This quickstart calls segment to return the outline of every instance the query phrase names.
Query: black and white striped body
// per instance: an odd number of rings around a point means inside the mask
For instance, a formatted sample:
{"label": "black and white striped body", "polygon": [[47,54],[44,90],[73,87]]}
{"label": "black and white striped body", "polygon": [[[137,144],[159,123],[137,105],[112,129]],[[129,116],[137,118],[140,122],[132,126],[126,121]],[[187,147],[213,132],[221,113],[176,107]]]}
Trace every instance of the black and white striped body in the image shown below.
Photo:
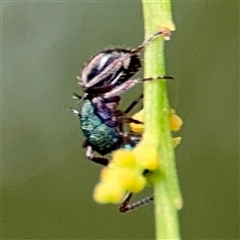
{"label": "black and white striped body", "polygon": [[128,80],[137,72],[138,72],[141,67],[141,61],[137,54],[132,54],[131,50],[117,48],[103,51],[91,58],[84,68],[81,73],[81,77],[79,78],[81,86],[83,86],[84,92],[91,94],[97,93],[95,94],[105,93],[122,84]]}

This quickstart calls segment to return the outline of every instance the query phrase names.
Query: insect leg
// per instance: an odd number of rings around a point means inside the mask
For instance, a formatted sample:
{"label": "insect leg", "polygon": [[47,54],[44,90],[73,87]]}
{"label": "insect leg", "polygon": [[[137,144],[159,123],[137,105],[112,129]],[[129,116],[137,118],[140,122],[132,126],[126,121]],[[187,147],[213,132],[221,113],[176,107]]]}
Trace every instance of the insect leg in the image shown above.
{"label": "insect leg", "polygon": [[92,147],[91,146],[87,146],[86,155],[86,157],[89,157],[87,158],[94,162],[100,164],[104,166],[107,166],[109,164],[110,160],[106,158],[94,156],[94,154],[92,150]]}
{"label": "insect leg", "polygon": [[91,158],[89,158],[89,159],[94,162],[104,166],[107,166],[109,164],[110,160],[106,158],[101,157],[97,157],[95,156]]}
{"label": "insect leg", "polygon": [[121,123],[133,123],[138,124],[142,124],[144,123],[140,121],[132,118],[131,117],[123,116],[119,116],[118,118],[117,116],[117,121]]}
{"label": "insect leg", "polygon": [[130,79],[118,86],[114,88],[110,91],[104,94],[103,95],[104,98],[109,98],[114,96],[123,94],[125,92],[130,89],[137,84],[141,82],[148,81],[158,80],[169,79],[174,79],[173,76],[159,76],[155,77],[142,78],[136,79]]}
{"label": "insect leg", "polygon": [[153,201],[154,199],[154,197],[152,196],[147,197],[134,203],[130,204],[129,203],[129,202],[132,197],[133,193],[129,192],[131,193],[128,193],[125,197],[123,201],[120,205],[119,207],[119,211],[123,213],[130,211],[145,205]]}
{"label": "insect leg", "polygon": [[79,111],[76,110],[70,107],[69,110],[76,116],[74,117],[79,117],[80,115]]}
{"label": "insect leg", "polygon": [[142,44],[137,47],[137,48],[132,50],[132,54],[135,54],[141,51],[145,48],[156,38],[161,36],[165,38],[167,40],[169,39],[171,32],[169,29],[165,28],[161,29],[160,31],[156,32],[149,37],[148,39],[144,40]]}
{"label": "insect leg", "polygon": [[124,112],[126,114],[130,112],[139,102],[143,97],[143,94],[142,94],[137,98],[132,101],[132,102],[127,108]]}

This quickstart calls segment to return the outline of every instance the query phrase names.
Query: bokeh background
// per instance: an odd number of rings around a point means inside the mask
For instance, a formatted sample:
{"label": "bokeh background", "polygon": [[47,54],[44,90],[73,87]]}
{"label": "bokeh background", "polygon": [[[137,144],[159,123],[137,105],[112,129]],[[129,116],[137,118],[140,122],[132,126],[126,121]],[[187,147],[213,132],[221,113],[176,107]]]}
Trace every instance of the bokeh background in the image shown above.
{"label": "bokeh background", "polygon": [[[2,87],[1,103],[2,107],[2,196],[1,223],[2,239],[154,239],[154,221],[153,204],[126,214],[119,214],[115,205],[99,205],[92,200],[93,189],[98,180],[101,167],[88,161],[81,146],[83,140],[78,121],[67,109],[71,106],[80,108],[76,101],[71,99],[73,92],[82,93],[75,78],[82,65],[94,54],[111,46],[136,47],[143,39],[142,9],[140,1],[71,2],[64,1],[26,2],[10,2],[4,1],[2,5]],[[166,44],[166,57],[167,73],[175,76],[175,80],[169,84],[169,94],[171,105],[184,120],[184,126],[179,134],[183,137],[182,144],[176,149],[176,158],[180,181],[184,199],[184,206],[179,215],[183,239],[239,239],[239,70],[239,2],[221,2],[173,1],[173,13],[177,30]],[[139,86],[124,95],[122,102],[123,107],[143,90]],[[136,200],[152,192],[150,188],[143,194],[135,197]]]}

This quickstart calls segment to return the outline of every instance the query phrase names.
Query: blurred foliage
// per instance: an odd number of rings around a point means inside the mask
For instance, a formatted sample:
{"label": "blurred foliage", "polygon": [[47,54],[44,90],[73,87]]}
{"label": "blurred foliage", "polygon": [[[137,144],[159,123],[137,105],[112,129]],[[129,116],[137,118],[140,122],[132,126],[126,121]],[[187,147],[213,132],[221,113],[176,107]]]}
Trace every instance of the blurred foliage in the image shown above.
{"label": "blurred foliage", "polygon": [[[98,180],[100,167],[87,160],[81,147],[82,137],[77,119],[67,110],[69,106],[80,107],[75,101],[71,100],[72,92],[81,92],[75,77],[78,73],[78,69],[94,54],[110,46],[136,47],[143,39],[142,15],[140,2],[72,2],[62,1],[56,2],[4,1],[2,7],[2,131],[2,239],[154,239],[153,205],[148,206],[124,215],[117,212],[116,206],[103,206],[95,203],[92,198],[93,188]],[[182,144],[175,150],[185,205],[180,213],[183,239],[239,239],[239,128],[239,6],[238,2],[191,2],[173,1],[173,14],[177,29],[172,38],[166,45],[167,73],[175,76],[175,80],[169,84],[169,93],[172,106],[184,120],[184,126],[180,133],[183,139]],[[122,102],[123,107],[142,89],[140,85],[124,95]],[[140,194],[135,199],[142,198]]]}

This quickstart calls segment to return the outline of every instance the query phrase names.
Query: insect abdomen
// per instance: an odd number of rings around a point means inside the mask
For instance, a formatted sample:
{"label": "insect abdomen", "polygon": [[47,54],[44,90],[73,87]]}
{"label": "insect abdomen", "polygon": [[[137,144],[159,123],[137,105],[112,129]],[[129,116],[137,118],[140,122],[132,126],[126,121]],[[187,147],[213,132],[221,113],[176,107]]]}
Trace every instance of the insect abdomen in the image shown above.
{"label": "insect abdomen", "polygon": [[[126,81],[140,69],[141,63],[140,59],[137,55],[131,54],[131,51],[126,49],[109,49],[111,50],[106,50],[94,56],[87,64],[81,73],[81,77],[82,85],[86,87],[86,92],[88,87],[97,87],[110,84],[112,83],[116,86]],[[119,60],[119,63],[114,66],[112,65],[115,60]],[[111,69],[107,68],[111,67]]]}

